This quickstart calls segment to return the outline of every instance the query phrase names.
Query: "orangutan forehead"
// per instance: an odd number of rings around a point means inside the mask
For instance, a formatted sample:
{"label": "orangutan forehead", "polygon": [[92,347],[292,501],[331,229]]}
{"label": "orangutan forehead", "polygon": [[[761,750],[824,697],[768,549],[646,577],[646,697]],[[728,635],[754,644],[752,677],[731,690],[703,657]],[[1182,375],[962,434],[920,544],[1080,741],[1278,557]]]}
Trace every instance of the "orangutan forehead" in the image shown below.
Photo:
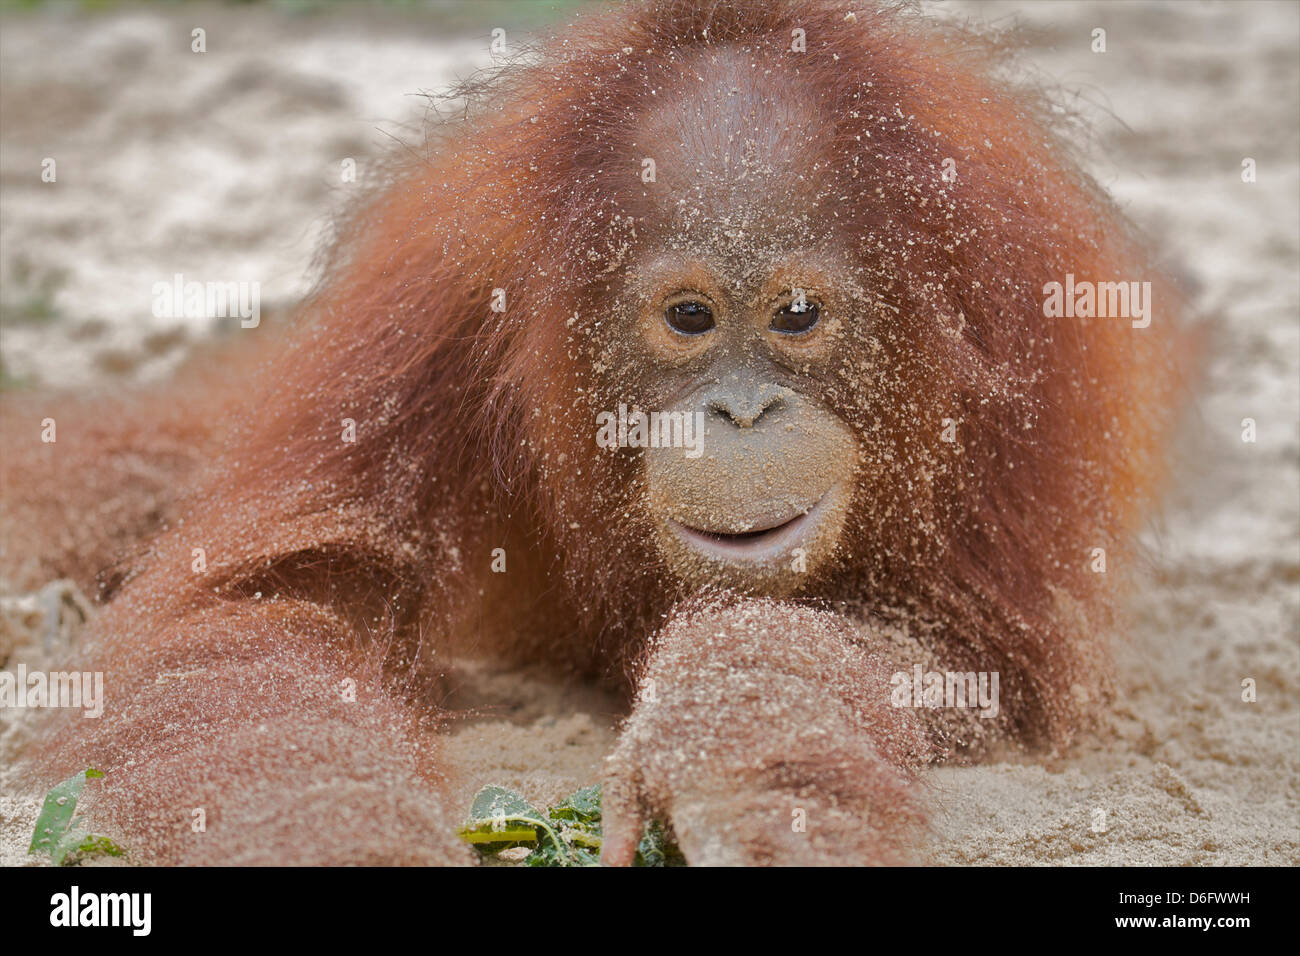
{"label": "orangutan forehead", "polygon": [[814,234],[824,235],[836,192],[828,147],[835,125],[814,106],[817,98],[808,96],[797,75],[779,61],[749,56],[739,49],[698,51],[681,62],[679,88],[661,91],[657,105],[644,117],[636,148],[654,162],[654,182],[644,184],[644,222],[668,241],[701,242],[715,252],[764,244],[778,248],[804,244]]}
{"label": "orangutan forehead", "polygon": [[668,151],[674,160],[688,163],[694,170],[719,182],[744,181],[756,175],[783,175],[805,167],[818,153],[818,143],[833,131],[834,124],[817,107],[818,100],[786,62],[750,56],[738,49],[701,50],[683,58],[673,80],[677,87],[656,91],[656,107],[647,111],[643,125],[648,144]]}

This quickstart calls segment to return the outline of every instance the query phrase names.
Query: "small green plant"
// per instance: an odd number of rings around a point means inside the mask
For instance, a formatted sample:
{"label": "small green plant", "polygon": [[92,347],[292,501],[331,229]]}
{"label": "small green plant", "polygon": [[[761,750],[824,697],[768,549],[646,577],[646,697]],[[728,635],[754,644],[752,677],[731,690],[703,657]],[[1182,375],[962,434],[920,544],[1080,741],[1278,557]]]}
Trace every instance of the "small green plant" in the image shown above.
{"label": "small green plant", "polygon": [[81,818],[74,816],[78,800],[87,780],[101,778],[105,775],[95,768],[88,768],[53,787],[46,796],[36,823],[28,854],[48,852],[56,866],[71,861],[70,857],[99,854],[119,857],[124,854],[123,849],[106,836],[92,834],[80,829]]}
{"label": "small green plant", "polygon": [[[472,802],[469,819],[459,834],[486,856],[509,848],[523,846],[533,848],[523,862],[528,866],[598,866],[601,843],[601,788],[598,784],[579,789],[543,814],[515,792],[499,786],[488,786],[479,791]],[[682,861],[679,853],[667,842],[662,826],[653,823],[642,838],[634,866],[660,866],[679,865]]]}

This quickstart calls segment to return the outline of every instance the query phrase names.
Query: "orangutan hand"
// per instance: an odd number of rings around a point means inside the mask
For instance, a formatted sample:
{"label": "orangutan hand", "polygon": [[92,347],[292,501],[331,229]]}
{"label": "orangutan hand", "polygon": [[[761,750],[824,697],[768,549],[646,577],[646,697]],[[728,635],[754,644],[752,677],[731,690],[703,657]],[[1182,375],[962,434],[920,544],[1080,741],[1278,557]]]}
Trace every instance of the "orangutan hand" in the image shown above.
{"label": "orangutan hand", "polygon": [[889,668],[853,642],[860,636],[852,624],[830,613],[765,600],[702,608],[679,615],[657,637],[642,672],[637,703],[608,762],[605,788],[602,863],[630,865],[647,820],[658,819],[670,823],[687,862],[693,865],[803,865],[899,863],[922,818],[908,782],[929,748],[914,713],[889,706]]}

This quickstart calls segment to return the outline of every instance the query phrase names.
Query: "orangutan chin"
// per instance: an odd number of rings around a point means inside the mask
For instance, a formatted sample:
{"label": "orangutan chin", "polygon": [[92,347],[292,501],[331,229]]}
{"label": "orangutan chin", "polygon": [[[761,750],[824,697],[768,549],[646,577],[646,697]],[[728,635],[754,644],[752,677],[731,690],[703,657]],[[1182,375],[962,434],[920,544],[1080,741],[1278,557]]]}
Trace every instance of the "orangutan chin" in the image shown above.
{"label": "orangutan chin", "polygon": [[[1105,633],[1173,406],[1169,363],[1180,308],[1115,210],[1045,123],[1039,102],[992,79],[990,50],[960,29],[859,0],[645,1],[581,17],[475,97],[466,115],[433,129],[428,150],[394,154],[387,177],[340,227],[324,280],[287,338],[246,377],[202,394],[178,381],[169,398],[139,399],[113,413],[127,425],[102,425],[103,405],[59,406],[57,442],[40,443],[41,402],[9,407],[4,509],[12,577],[73,576],[103,602],[82,668],[106,671],[105,716],[50,728],[51,749],[31,761],[37,783],[92,765],[106,772],[94,821],[146,860],[169,863],[464,863],[473,857],[454,833],[463,809],[447,804],[435,684],[455,646],[624,684],[630,709],[605,775],[604,862],[629,864],[646,820],[669,822],[689,863],[882,863],[914,859],[925,841],[916,772],[936,759],[973,759],[994,740],[1060,746],[1106,698]],[[1155,279],[1150,325],[1044,309],[1044,288]],[[999,689],[995,707],[950,699],[957,685]],[[938,690],[898,689],[915,672],[939,675]],[[602,426],[621,414],[624,441],[597,441]],[[206,833],[192,832],[192,808],[205,808]]]}

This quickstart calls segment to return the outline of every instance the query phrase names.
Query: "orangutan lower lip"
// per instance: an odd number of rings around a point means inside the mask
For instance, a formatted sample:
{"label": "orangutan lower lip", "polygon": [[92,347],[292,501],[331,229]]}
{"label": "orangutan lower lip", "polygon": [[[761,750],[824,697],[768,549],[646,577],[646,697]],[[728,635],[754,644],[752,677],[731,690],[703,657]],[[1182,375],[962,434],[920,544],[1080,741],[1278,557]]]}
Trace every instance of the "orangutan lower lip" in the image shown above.
{"label": "orangutan lower lip", "polygon": [[693,528],[675,521],[670,522],[677,534],[689,545],[709,556],[722,560],[763,561],[782,556],[806,539],[810,530],[814,528],[823,505],[832,496],[829,492],[806,512],[778,525],[767,528],[736,534],[716,532]]}

